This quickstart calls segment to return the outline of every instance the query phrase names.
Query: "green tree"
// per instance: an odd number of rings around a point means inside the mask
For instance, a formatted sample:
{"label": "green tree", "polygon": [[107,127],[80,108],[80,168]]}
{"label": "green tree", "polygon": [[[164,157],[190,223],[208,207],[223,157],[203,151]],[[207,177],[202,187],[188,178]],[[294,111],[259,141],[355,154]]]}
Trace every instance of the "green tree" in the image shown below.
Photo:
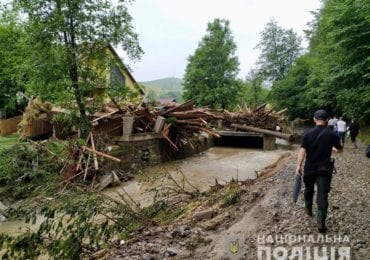
{"label": "green tree", "polygon": [[17,99],[17,92],[25,90],[24,86],[17,81],[16,73],[14,73],[14,69],[19,61],[17,59],[18,53],[22,52],[22,40],[25,36],[22,28],[18,27],[14,21],[2,17],[0,21],[0,108],[1,116],[11,117],[12,116],[21,113],[16,110],[22,108]]}
{"label": "green tree", "polygon": [[235,54],[236,46],[229,25],[229,21],[221,19],[216,19],[207,25],[207,33],[202,39],[194,54],[189,57],[183,84],[184,88],[183,99],[194,99],[197,105],[226,108],[232,106],[237,102],[241,87],[236,78],[238,71],[239,61]]}
{"label": "green tree", "polygon": [[[51,74],[44,76],[51,77],[56,75],[61,78],[60,84],[64,86],[66,90],[70,90],[73,94],[79,110],[83,122],[86,115],[86,108],[84,98],[84,93],[91,84],[91,68],[88,67],[86,61],[95,57],[98,50],[108,43],[115,45],[120,45],[126,52],[129,57],[134,59],[139,58],[142,52],[137,39],[137,34],[133,31],[132,18],[128,12],[127,7],[127,1],[119,0],[114,4],[108,0],[95,1],[83,0],[53,0],[49,1],[37,0],[14,0],[15,5],[27,18],[26,22],[27,30],[38,52],[48,54],[47,61],[54,60],[55,62],[45,62],[38,64],[33,64],[49,70],[46,66],[54,64],[53,69]],[[57,65],[59,61],[60,66]]]}
{"label": "green tree", "polygon": [[320,96],[319,93],[315,92],[313,88],[308,89],[307,83],[312,73],[312,67],[310,63],[311,59],[308,55],[303,55],[297,59],[295,63],[290,70],[288,74],[284,79],[274,82],[274,83],[269,94],[269,99],[270,101],[276,109],[281,109],[288,108],[288,113],[290,120],[299,117],[308,118],[312,116],[311,111],[320,106],[318,100]]}
{"label": "green tree", "polygon": [[288,71],[296,59],[300,55],[301,47],[300,48],[301,38],[291,29],[285,29],[279,26],[275,20],[271,19],[267,24],[265,28],[261,33],[261,39],[257,47],[262,51],[257,62],[260,72],[264,77],[265,80],[274,81],[283,79],[287,75]]}
{"label": "green tree", "polygon": [[324,93],[322,103],[328,102],[333,109],[349,116],[355,116],[364,122],[368,122],[370,118],[370,89],[369,85],[370,79],[370,49],[369,45],[370,33],[370,6],[366,0],[349,0],[341,1],[329,0],[326,1],[317,18],[310,43],[310,52],[314,57],[316,61],[314,64],[316,71],[323,68],[326,73],[322,74],[317,73],[312,86],[321,88]]}
{"label": "green tree", "polygon": [[262,75],[255,69],[251,69],[253,70],[250,70],[246,78],[246,93],[248,97],[247,100],[249,101],[248,104],[253,106],[256,107],[262,103],[264,103],[266,96],[266,90],[263,86],[263,82]]}
{"label": "green tree", "polygon": [[308,53],[299,58],[288,72],[286,77],[273,83],[272,90],[270,94],[271,102],[279,108],[289,107],[290,117],[311,117],[314,110],[318,108],[325,108],[337,115],[342,114],[348,117],[356,117],[363,123],[368,123],[370,118],[370,50],[369,46],[370,32],[370,5],[364,0],[346,0],[342,1],[326,0],[320,11],[314,13],[314,20],[309,24],[310,28],[306,32],[310,40]]}

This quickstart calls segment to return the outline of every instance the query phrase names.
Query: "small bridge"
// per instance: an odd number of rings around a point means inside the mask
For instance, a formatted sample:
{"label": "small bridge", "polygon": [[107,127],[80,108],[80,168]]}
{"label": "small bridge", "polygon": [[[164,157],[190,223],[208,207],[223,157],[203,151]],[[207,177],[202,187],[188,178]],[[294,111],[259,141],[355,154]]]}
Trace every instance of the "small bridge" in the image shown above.
{"label": "small bridge", "polygon": [[260,133],[254,132],[248,132],[242,131],[244,132],[229,130],[222,131],[217,131],[221,138],[215,139],[216,146],[236,147],[253,148],[257,148],[267,150],[272,150],[276,149],[275,137]]}

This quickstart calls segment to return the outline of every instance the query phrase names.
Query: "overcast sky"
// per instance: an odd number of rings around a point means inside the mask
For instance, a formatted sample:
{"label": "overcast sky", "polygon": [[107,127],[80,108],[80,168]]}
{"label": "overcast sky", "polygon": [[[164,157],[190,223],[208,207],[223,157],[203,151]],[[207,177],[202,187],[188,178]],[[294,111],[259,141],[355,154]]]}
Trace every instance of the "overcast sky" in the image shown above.
{"label": "overcast sky", "polygon": [[[313,17],[310,12],[318,9],[321,4],[320,0],[136,0],[129,8],[135,30],[139,35],[139,42],[145,52],[140,61],[135,63],[125,60],[132,70],[132,73],[137,81],[145,81],[169,77],[175,77],[182,78],[184,74],[188,57],[194,53],[200,40],[206,33],[207,23],[217,18],[228,19],[237,47],[237,53],[240,63],[240,70],[239,77],[244,79],[250,68],[254,67],[260,51],[255,48],[260,38],[259,33],[263,30],[270,18],[274,17],[280,27],[291,28],[301,36],[304,36],[303,31],[307,26],[307,22],[311,21]],[[123,52],[118,51],[122,56]]]}

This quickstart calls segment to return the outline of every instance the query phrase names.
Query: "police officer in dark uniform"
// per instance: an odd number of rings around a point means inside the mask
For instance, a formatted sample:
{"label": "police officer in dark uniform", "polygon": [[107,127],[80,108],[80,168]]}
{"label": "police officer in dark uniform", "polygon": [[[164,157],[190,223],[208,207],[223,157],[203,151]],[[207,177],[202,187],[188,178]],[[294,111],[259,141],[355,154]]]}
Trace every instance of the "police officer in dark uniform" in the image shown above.
{"label": "police officer in dark uniform", "polygon": [[303,136],[301,146],[299,150],[296,170],[296,174],[301,177],[302,173],[302,165],[305,158],[306,158],[304,168],[303,181],[305,185],[305,189],[304,196],[306,213],[310,216],[312,216],[312,208],[315,183],[317,186],[317,201],[318,211],[317,213],[318,229],[320,233],[325,233],[326,229],[325,222],[327,214],[328,202],[328,194],[330,191],[330,186],[331,182],[333,165],[331,159],[332,152],[342,152],[342,147],[338,136],[330,129],[327,126],[329,115],[325,110],[317,110],[314,114],[315,127],[307,131]]}

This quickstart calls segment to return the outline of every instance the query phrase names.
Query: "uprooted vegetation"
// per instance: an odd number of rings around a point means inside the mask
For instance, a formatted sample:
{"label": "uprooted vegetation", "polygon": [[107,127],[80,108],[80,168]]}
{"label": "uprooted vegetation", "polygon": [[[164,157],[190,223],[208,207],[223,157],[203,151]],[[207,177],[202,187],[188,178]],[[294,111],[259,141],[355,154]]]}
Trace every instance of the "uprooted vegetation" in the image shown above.
{"label": "uprooted vegetation", "polygon": [[[35,142],[31,140],[28,142],[18,143],[7,149],[0,151],[0,200],[13,201],[42,194],[45,196],[52,193],[65,191],[68,185],[73,188],[77,185],[82,185],[86,189],[91,182],[95,175],[99,171],[95,171],[86,161],[90,156],[83,152],[82,147],[86,145],[86,141],[78,139],[67,141],[53,141]],[[102,158],[93,158],[98,162],[102,162]],[[101,143],[100,138],[97,142],[97,147],[100,147]],[[102,172],[104,172],[104,167],[101,168]],[[82,179],[77,178],[82,176]]]}
{"label": "uprooted vegetation", "polygon": [[56,174],[58,168],[58,164],[56,160],[52,158],[44,151],[35,146],[30,145],[27,143],[21,143],[13,146],[0,152],[0,198],[4,198],[8,200],[16,200],[28,197],[44,191],[47,192],[55,189],[55,184],[58,178]]}
{"label": "uprooted vegetation", "polygon": [[[60,196],[50,201],[42,201],[42,207],[36,211],[34,207],[24,207],[14,210],[9,211],[9,217],[24,218],[31,223],[36,223],[36,218],[44,218],[37,232],[28,232],[16,237],[5,235],[0,235],[0,244],[8,250],[4,257],[14,258],[33,259],[46,253],[55,258],[76,259],[76,257],[85,256],[89,255],[101,248],[108,247],[113,240],[119,241],[128,239],[131,232],[141,229],[148,225],[153,225],[161,222],[164,217],[166,222],[171,214],[175,217],[180,213],[179,209],[168,204],[163,200],[154,202],[151,206],[142,208],[137,204],[129,202],[124,198],[121,200],[115,200],[96,193],[83,193],[77,194],[73,194]],[[36,202],[40,205],[40,200]]]}
{"label": "uprooted vegetation", "polygon": [[[132,198],[124,189],[120,189],[114,198],[98,193],[80,189],[69,193],[58,193],[51,197],[45,198],[40,197],[29,199],[16,208],[8,210],[8,218],[13,219],[24,219],[30,223],[36,223],[37,218],[42,221],[36,232],[27,232],[15,237],[4,234],[0,236],[0,248],[7,249],[4,258],[33,259],[41,255],[48,255],[55,258],[64,258],[68,259],[91,256],[95,252],[105,248],[109,248],[116,243],[122,243],[129,244],[144,238],[143,231],[150,227],[159,226],[176,225],[176,223],[195,223],[193,218],[194,212],[206,209],[216,209],[221,212],[223,207],[239,203],[240,196],[246,193],[249,183],[234,180],[230,183],[223,185],[217,183],[211,190],[201,193],[190,184],[184,177],[180,180],[176,179],[164,169],[163,176],[170,181],[165,184],[151,189],[153,196],[153,202],[147,206],[143,206]],[[188,250],[192,250],[201,245],[210,243],[199,235],[193,235],[186,240],[186,246]]]}

